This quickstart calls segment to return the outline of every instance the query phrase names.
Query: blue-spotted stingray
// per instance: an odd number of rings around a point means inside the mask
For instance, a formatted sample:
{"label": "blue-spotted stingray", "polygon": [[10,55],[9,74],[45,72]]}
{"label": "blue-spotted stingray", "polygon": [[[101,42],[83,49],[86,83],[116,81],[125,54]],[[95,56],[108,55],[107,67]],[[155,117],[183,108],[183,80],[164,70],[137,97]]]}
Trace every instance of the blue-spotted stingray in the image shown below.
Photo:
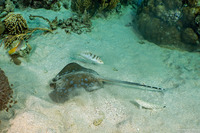
{"label": "blue-spotted stingray", "polygon": [[138,83],[131,82],[118,80],[105,78],[100,76],[96,71],[83,67],[76,63],[71,63],[69,64],[68,64],[57,74],[55,78],[53,78],[50,84],[50,86],[54,89],[49,95],[52,100],[56,102],[62,103],[66,101],[68,99],[68,95],[69,93],[77,88],[83,88],[87,91],[90,92],[98,89],[103,88],[104,84],[107,83],[114,83],[131,85],[140,86],[153,89],[159,90],[163,90],[162,88],[156,87],[151,86]]}

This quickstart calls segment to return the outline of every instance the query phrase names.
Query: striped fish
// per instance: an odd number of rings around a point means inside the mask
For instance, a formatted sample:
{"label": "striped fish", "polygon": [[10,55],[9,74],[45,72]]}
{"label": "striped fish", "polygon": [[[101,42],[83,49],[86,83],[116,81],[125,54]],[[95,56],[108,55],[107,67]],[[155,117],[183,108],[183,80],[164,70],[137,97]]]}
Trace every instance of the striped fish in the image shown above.
{"label": "striped fish", "polygon": [[152,110],[165,108],[167,106],[162,106],[150,103],[143,101],[139,99],[136,99],[133,101],[139,105],[139,108],[150,109]]}
{"label": "striped fish", "polygon": [[93,61],[95,63],[100,64],[104,64],[104,63],[100,58],[100,57],[90,52],[84,52],[80,54],[80,56],[86,59]]}

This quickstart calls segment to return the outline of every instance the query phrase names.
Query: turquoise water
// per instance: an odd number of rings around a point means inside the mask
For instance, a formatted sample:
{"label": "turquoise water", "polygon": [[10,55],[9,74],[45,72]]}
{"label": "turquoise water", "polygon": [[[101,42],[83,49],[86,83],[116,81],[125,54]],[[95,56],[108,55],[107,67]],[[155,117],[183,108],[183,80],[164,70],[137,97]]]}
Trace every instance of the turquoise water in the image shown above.
{"label": "turquoise water", "polygon": [[[9,112],[0,111],[0,116],[1,122],[0,129],[5,132],[12,133],[16,132],[25,133],[41,133],[45,132],[52,133],[61,133],[98,132],[96,133],[106,132],[110,133],[115,132],[131,133],[132,132],[199,132],[200,123],[199,116],[200,109],[199,107],[200,83],[198,78],[200,74],[199,69],[200,56],[198,52],[190,52],[164,48],[157,45],[144,39],[135,28],[136,23],[132,22],[135,16],[135,13],[131,6],[122,8],[121,15],[113,13],[107,18],[95,18],[91,19],[93,28],[91,32],[79,34],[74,33],[66,34],[65,30],[60,28],[56,29],[53,34],[49,33],[44,34],[40,31],[35,32],[28,41],[32,48],[31,53],[25,58],[18,58],[22,61],[20,65],[14,65],[6,51],[2,46],[0,50],[0,66],[7,76],[11,84],[13,84],[14,98],[19,102],[11,108]],[[81,88],[77,91],[77,95],[72,97],[63,103],[56,103],[48,96],[52,89],[49,85],[51,81],[65,65],[72,62],[76,62],[83,66],[94,70],[104,77],[150,85],[165,88],[165,91],[152,91],[148,89],[136,86],[132,87],[112,84],[105,84],[103,88],[92,92],[88,92]],[[49,24],[41,19],[29,20],[29,14],[45,16],[52,21],[57,15],[59,20],[71,16],[72,12],[63,8],[59,12],[45,9],[36,9],[28,8],[24,10],[15,9],[15,13],[20,13],[27,21],[28,26],[32,28],[35,27],[49,28]],[[79,54],[85,51],[89,51],[99,56],[103,60],[104,64],[96,64],[80,59]],[[136,103],[138,98],[147,104]],[[148,105],[152,106],[147,109]],[[161,108],[157,108],[154,105]]]}

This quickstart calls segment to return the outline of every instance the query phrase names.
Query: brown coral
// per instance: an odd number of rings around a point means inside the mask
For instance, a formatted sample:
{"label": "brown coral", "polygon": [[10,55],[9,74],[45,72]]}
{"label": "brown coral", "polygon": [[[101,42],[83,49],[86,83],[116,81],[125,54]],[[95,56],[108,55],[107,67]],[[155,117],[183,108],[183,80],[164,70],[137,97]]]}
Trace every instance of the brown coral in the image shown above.
{"label": "brown coral", "polygon": [[9,14],[4,21],[5,26],[8,34],[13,35],[25,33],[28,28],[28,26],[25,19],[20,15],[22,14]]}
{"label": "brown coral", "polygon": [[4,108],[7,112],[8,110],[11,106],[10,104],[9,106],[9,103],[13,103],[14,101],[12,99],[13,90],[10,88],[9,84],[8,79],[4,73],[4,71],[0,69],[0,111],[4,110]]}

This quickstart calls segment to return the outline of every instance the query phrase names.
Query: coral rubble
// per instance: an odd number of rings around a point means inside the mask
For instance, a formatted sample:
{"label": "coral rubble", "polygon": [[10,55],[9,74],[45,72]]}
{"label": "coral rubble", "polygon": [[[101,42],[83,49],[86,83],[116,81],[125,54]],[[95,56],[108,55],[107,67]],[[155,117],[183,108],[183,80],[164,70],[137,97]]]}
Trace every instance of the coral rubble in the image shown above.
{"label": "coral rubble", "polygon": [[146,39],[155,43],[159,45],[163,45],[174,46],[185,49],[190,51],[194,51],[200,47],[199,39],[200,37],[200,11],[199,0],[148,0],[144,0],[142,4],[138,9],[137,14],[137,22],[138,28],[141,33],[144,37]]}

